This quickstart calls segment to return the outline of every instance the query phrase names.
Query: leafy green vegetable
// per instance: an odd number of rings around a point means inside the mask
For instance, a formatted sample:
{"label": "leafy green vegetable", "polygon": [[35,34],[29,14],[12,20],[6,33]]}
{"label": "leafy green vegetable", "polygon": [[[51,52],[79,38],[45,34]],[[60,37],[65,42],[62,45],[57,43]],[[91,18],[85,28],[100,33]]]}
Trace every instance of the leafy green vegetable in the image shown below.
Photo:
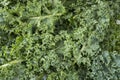
{"label": "leafy green vegetable", "polygon": [[92,1],[86,0],[28,0],[4,0],[0,2],[0,80],[119,80],[120,70],[120,25],[116,23],[116,20],[120,20],[120,2],[117,0],[113,1],[103,0],[90,0]]}

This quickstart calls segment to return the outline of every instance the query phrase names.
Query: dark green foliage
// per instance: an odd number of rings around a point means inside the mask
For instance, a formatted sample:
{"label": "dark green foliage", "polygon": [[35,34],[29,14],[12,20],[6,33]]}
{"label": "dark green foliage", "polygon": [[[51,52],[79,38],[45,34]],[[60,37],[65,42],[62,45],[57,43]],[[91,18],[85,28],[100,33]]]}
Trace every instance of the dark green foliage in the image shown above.
{"label": "dark green foliage", "polygon": [[104,0],[47,0],[4,0],[0,2],[0,80],[119,80],[120,78],[120,25],[116,24],[116,20],[120,20],[120,2],[117,0],[112,1]]}

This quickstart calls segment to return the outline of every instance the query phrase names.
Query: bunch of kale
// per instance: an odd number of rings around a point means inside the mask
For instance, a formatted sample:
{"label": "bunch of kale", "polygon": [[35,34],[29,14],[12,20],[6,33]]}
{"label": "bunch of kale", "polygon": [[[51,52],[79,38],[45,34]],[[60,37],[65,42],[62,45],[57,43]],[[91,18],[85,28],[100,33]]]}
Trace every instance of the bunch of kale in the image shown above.
{"label": "bunch of kale", "polygon": [[104,0],[47,0],[4,0],[0,2],[0,80],[119,80],[120,70],[120,25],[116,24],[116,20],[120,19],[120,2],[117,0],[112,1]]}

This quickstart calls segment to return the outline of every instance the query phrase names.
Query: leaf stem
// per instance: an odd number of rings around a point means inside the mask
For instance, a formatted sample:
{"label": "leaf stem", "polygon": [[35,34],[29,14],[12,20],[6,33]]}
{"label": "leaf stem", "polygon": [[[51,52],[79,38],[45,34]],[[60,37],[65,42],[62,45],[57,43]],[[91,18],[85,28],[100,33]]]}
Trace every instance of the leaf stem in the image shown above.
{"label": "leaf stem", "polygon": [[54,14],[45,16],[33,17],[29,19],[42,19],[40,20],[44,19],[56,16],[61,16],[63,14],[61,13],[56,13],[58,14]]}
{"label": "leaf stem", "polygon": [[10,62],[9,62],[0,66],[0,68],[4,68],[8,66],[9,66],[22,62],[22,60],[15,60]]}

